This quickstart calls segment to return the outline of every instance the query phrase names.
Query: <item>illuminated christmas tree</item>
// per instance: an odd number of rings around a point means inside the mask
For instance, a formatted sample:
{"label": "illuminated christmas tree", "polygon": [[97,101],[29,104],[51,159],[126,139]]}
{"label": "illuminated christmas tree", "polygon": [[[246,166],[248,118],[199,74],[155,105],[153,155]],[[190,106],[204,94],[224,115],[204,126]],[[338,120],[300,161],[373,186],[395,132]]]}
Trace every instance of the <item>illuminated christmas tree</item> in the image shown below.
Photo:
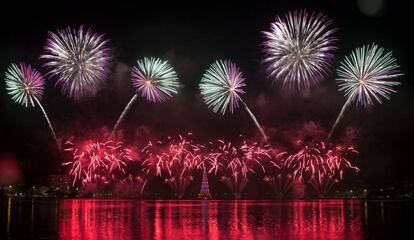
{"label": "illuminated christmas tree", "polygon": [[209,191],[209,187],[207,173],[205,166],[203,168],[203,174],[201,186],[199,194],[198,193],[198,198],[203,199],[210,199],[212,198],[211,195]]}

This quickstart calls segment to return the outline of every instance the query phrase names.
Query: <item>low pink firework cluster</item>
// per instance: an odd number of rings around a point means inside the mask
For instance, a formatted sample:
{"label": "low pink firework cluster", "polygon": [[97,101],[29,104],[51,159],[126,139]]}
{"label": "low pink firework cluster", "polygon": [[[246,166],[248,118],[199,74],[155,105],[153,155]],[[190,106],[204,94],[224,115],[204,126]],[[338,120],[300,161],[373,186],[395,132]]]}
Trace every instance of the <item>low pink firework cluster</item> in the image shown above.
{"label": "low pink firework cluster", "polygon": [[126,148],[122,142],[115,143],[111,141],[103,142],[85,142],[81,147],[77,147],[70,141],[66,142],[67,147],[65,151],[71,152],[73,157],[71,161],[63,163],[64,166],[71,166],[69,173],[73,178],[73,185],[76,181],[80,181],[84,184],[88,182],[101,181],[105,182],[115,178],[115,175],[126,174],[125,167],[127,166],[126,161],[132,161],[130,149]]}
{"label": "low pink firework cluster", "polygon": [[280,153],[272,160],[264,180],[272,186],[279,196],[284,196],[291,188],[293,181],[297,180],[301,182],[305,181],[312,187],[319,196],[323,196],[329,192],[334,184],[342,180],[345,170],[348,169],[359,173],[359,169],[351,163],[350,158],[359,153],[351,146],[335,145],[330,143],[322,142],[317,143],[303,144],[299,150],[291,154],[284,152]]}
{"label": "low pink firework cluster", "polygon": [[292,184],[295,180],[310,184],[317,193],[322,195],[330,191],[334,184],[342,180],[345,170],[349,169],[358,172],[358,168],[353,165],[350,160],[357,151],[352,147],[330,144],[322,142],[301,145],[298,150],[291,153],[278,151],[269,147],[246,141],[237,144],[221,140],[213,141],[206,144],[195,144],[191,138],[192,133],[175,138],[168,137],[165,141],[151,141],[139,152],[126,147],[123,142],[86,142],[78,146],[68,141],[66,151],[71,153],[71,160],[62,164],[70,167],[69,173],[73,178],[73,184],[79,183],[84,186],[91,183],[106,185],[117,182],[115,191],[125,189],[136,189],[141,195],[151,177],[160,177],[168,185],[178,198],[183,198],[187,189],[194,181],[195,175],[199,176],[204,167],[210,177],[215,177],[224,183],[235,198],[240,198],[252,174],[262,178],[275,190],[277,196],[282,197],[291,190]]}
{"label": "low pink firework cluster", "polygon": [[161,141],[154,143],[151,142],[142,150],[148,157],[147,161],[152,161],[157,176],[162,177],[167,184],[172,188],[178,198],[183,198],[185,191],[194,178],[193,176],[194,170],[199,169],[203,162],[203,146],[194,144],[189,140],[180,135],[178,140],[172,139],[170,136],[165,143]]}
{"label": "low pink firework cluster", "polygon": [[256,174],[258,170],[264,172],[263,162],[271,160],[270,148],[267,146],[262,147],[255,143],[249,143],[246,141],[239,145],[232,144],[231,142],[226,142],[223,140],[219,140],[216,142],[209,142],[210,152],[205,157],[206,162],[210,165],[209,173],[213,173],[219,176],[233,194],[235,198],[240,198],[241,193],[247,184],[249,173]]}
{"label": "low pink firework cluster", "polygon": [[221,140],[210,142],[206,145],[196,144],[180,135],[178,141],[169,137],[166,143],[160,141],[155,143],[150,142],[142,151],[148,156],[148,160],[152,161],[157,176],[162,177],[175,193],[178,198],[182,198],[187,188],[194,179],[195,172],[206,168],[208,174],[218,177],[223,181],[235,197],[239,198],[248,181],[249,175],[257,172],[256,168],[264,172],[262,161],[271,159],[270,148],[260,146],[256,143],[249,143],[246,141],[239,145]]}

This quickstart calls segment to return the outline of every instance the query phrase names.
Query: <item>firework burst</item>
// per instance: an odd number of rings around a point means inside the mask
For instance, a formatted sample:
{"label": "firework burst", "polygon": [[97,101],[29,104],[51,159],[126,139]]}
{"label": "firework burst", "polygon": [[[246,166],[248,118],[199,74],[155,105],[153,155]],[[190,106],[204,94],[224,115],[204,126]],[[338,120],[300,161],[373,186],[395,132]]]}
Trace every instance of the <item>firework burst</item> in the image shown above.
{"label": "firework burst", "polygon": [[334,43],[336,40],[333,35],[336,30],[331,28],[331,22],[322,14],[309,13],[303,10],[299,11],[289,12],[285,17],[277,17],[275,21],[271,24],[271,28],[269,32],[264,32],[265,39],[264,44],[264,50],[266,57],[264,62],[268,64],[268,73],[274,83],[281,83],[283,86],[293,90],[300,90],[305,89],[317,84],[327,76],[333,57]]}
{"label": "firework burst", "polygon": [[71,160],[62,164],[64,166],[70,166],[69,175],[73,176],[73,186],[78,182],[84,185],[88,183],[103,184],[107,184],[114,180],[127,176],[126,170],[128,161],[133,161],[132,152],[129,148],[125,147],[123,142],[119,142],[115,143],[111,141],[103,142],[98,142],[86,141],[83,145],[77,146],[71,142],[67,141],[65,151],[71,153]]}
{"label": "firework burst", "polygon": [[289,154],[286,152],[283,152],[276,154],[268,161],[264,162],[263,165],[265,169],[265,174],[264,181],[274,190],[276,194],[276,198],[280,199],[285,197],[291,189],[294,178],[293,179],[293,174],[296,169],[294,164],[289,160]]}
{"label": "firework burst", "polygon": [[27,107],[30,105],[34,107],[36,102],[40,101],[43,95],[44,87],[44,78],[37,70],[26,64],[21,63],[19,64],[12,64],[7,70],[5,74],[6,88],[9,94],[15,102],[24,106]]}
{"label": "firework burst", "polygon": [[162,177],[175,193],[176,197],[180,199],[184,196],[186,189],[193,180],[194,171],[202,169],[202,160],[203,146],[194,144],[189,140],[180,135],[178,140],[171,139],[165,144],[162,142],[158,142],[155,147],[151,141],[144,149],[144,152],[149,155],[148,159],[152,159],[154,165],[156,170],[156,175]]}
{"label": "firework burst", "polygon": [[399,66],[393,57],[391,52],[384,52],[384,49],[373,44],[371,46],[367,45],[360,48],[356,48],[349,56],[345,57],[338,70],[338,76],[337,80],[339,87],[339,91],[343,91],[347,100],[343,106],[331,130],[328,138],[330,138],[334,130],[348,107],[354,102],[358,105],[366,106],[373,105],[375,101],[382,103],[383,99],[390,99],[390,95],[395,92],[394,87],[400,84],[400,82],[390,80],[402,75],[399,70]]}
{"label": "firework burst", "polygon": [[334,184],[342,180],[345,169],[349,169],[354,171],[359,172],[359,168],[354,166],[349,159],[352,155],[359,153],[351,146],[335,145],[323,142],[304,145],[296,154],[291,155],[287,160],[290,164],[292,164],[296,170],[294,172],[294,177],[298,177],[299,179],[306,178],[308,182],[319,196],[322,197],[328,193],[332,188]]}
{"label": "firework burst", "polygon": [[100,35],[94,33],[89,29],[85,32],[82,26],[77,30],[69,27],[63,30],[57,30],[57,33],[49,32],[49,36],[45,47],[44,48],[44,54],[39,57],[47,62],[43,65],[49,69],[49,74],[58,77],[56,84],[60,86],[63,94],[77,100],[85,96],[96,93],[101,84],[107,77],[109,73],[110,61],[110,50],[107,46],[107,41]]}
{"label": "firework burst", "polygon": [[134,103],[140,95],[145,98],[150,102],[164,102],[170,99],[173,95],[177,93],[179,86],[178,77],[175,71],[168,61],[155,58],[145,58],[137,61],[138,67],[133,67],[132,72],[132,81],[137,93],[130,100],[118,119],[113,129],[111,137],[115,134],[119,126]]}
{"label": "firework burst", "polygon": [[250,144],[245,142],[240,145],[234,145],[231,143],[220,140],[215,143],[210,143],[211,146],[210,153],[206,155],[205,159],[210,166],[209,173],[219,174],[221,176],[221,180],[225,183],[236,199],[240,198],[241,194],[248,182],[248,176],[250,172],[254,174],[258,172],[253,169],[257,167],[264,172],[264,168],[261,162],[264,159],[270,159],[270,150],[266,147],[261,147],[256,144]]}
{"label": "firework burst", "polygon": [[145,98],[150,102],[164,102],[168,100],[175,94],[177,94],[179,86],[178,77],[175,71],[168,61],[155,58],[145,58],[137,61],[138,67],[133,66],[132,73],[132,81],[135,88],[138,94]]}
{"label": "firework burst", "polygon": [[42,99],[44,88],[44,77],[35,69],[30,66],[23,63],[18,64],[12,64],[7,70],[5,74],[6,89],[13,100],[17,103],[27,107],[30,105],[34,107],[36,103],[41,110],[45,118],[52,133],[54,139],[59,147],[56,135],[51,123],[40,101]]}
{"label": "firework burst", "polygon": [[235,64],[226,60],[218,60],[211,65],[204,75],[200,83],[200,90],[206,104],[213,109],[214,113],[220,111],[223,115],[229,107],[232,114],[242,100],[240,96],[246,92],[242,88],[246,86],[243,75]]}
{"label": "firework burst", "polygon": [[257,119],[241,98],[241,95],[246,93],[243,89],[245,86],[243,74],[235,64],[226,60],[218,60],[211,65],[204,74],[199,85],[200,91],[206,104],[213,109],[214,113],[220,111],[223,115],[229,108],[231,113],[242,103],[251,118],[262,135],[264,140],[267,141],[268,139],[263,129],[258,122]]}

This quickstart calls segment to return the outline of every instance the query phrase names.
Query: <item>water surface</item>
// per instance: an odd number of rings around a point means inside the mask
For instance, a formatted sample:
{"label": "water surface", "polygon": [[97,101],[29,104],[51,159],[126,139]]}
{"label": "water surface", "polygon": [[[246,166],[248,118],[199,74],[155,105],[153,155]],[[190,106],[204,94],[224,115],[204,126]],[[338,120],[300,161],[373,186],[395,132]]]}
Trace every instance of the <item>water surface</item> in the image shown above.
{"label": "water surface", "polygon": [[191,239],[300,239],[307,240],[316,239],[320,240],[329,239],[353,240],[362,239],[403,239],[404,234],[408,234],[414,211],[414,204],[407,202],[393,201],[333,200],[299,201],[178,201],[171,200],[153,201],[114,200],[79,199],[51,200],[32,200],[2,199],[0,215],[0,239],[73,239],[77,240],[102,239],[119,240],[138,239],[178,239],[182,240]]}

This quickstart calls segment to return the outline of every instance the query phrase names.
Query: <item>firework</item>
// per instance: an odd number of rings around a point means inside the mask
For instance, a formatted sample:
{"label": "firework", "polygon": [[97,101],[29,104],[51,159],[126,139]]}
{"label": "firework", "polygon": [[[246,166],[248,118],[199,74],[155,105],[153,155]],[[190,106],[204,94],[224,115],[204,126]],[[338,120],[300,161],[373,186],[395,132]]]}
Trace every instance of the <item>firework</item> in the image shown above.
{"label": "firework", "polygon": [[147,175],[143,174],[136,175],[130,174],[129,175],[125,177],[118,180],[115,184],[115,188],[113,192],[114,196],[125,198],[128,197],[141,197],[148,182]]}
{"label": "firework", "polygon": [[214,112],[220,111],[223,115],[229,108],[231,113],[242,103],[251,118],[261,133],[266,142],[268,138],[252,112],[241,98],[241,95],[246,93],[243,89],[245,86],[243,74],[235,64],[226,60],[218,60],[212,64],[202,77],[199,87],[204,100],[207,105],[212,108]]}
{"label": "firework", "polygon": [[213,63],[203,76],[203,77],[200,83],[200,89],[204,99],[206,103],[209,107],[212,107],[214,112],[220,111],[223,115],[225,113],[228,107],[232,113],[239,105],[242,100],[240,96],[246,92],[242,89],[247,85],[244,82],[244,78],[238,67],[233,63],[229,61],[224,61],[220,60]]}
{"label": "firework", "polygon": [[294,177],[301,179],[306,177],[308,182],[313,188],[318,195],[322,197],[330,191],[334,184],[342,180],[345,169],[349,169],[357,172],[360,170],[352,164],[349,158],[352,154],[358,153],[353,147],[349,146],[334,145],[323,142],[305,145],[296,153],[292,155],[287,159],[289,163],[294,165],[295,170],[294,173]]}
{"label": "firework", "polygon": [[347,108],[354,102],[358,105],[366,106],[373,105],[375,101],[382,103],[383,99],[390,99],[390,94],[396,92],[393,88],[401,83],[401,82],[389,80],[402,75],[399,70],[399,66],[393,57],[391,52],[384,52],[384,49],[372,44],[371,46],[367,45],[360,48],[356,48],[349,56],[345,57],[338,70],[338,77],[337,81],[339,86],[339,91],[343,91],[347,99],[340,112],[329,134],[328,140],[331,137],[337,125],[342,118]]}
{"label": "firework", "polygon": [[167,61],[155,58],[146,58],[137,61],[138,67],[133,67],[132,74],[132,78],[133,84],[139,94],[146,99],[151,102],[163,102],[169,99],[178,92],[179,85],[178,81],[178,77],[175,71],[171,65]]}
{"label": "firework", "polygon": [[52,133],[54,139],[59,147],[59,146],[54,130],[46,112],[40,102],[42,98],[44,89],[44,77],[35,69],[30,66],[23,63],[18,64],[12,64],[7,70],[5,74],[6,89],[13,100],[17,103],[27,107],[30,105],[34,107],[37,104],[41,110],[45,118]]}
{"label": "firework", "polygon": [[258,172],[253,169],[257,167],[264,172],[264,168],[261,161],[266,158],[270,158],[269,149],[266,147],[261,147],[256,144],[250,144],[245,142],[240,145],[234,145],[231,143],[220,140],[215,143],[211,143],[211,148],[210,153],[206,155],[205,159],[210,166],[209,173],[213,173],[221,176],[221,180],[225,183],[236,199],[241,198],[241,193],[247,184],[248,182],[248,174]]}
{"label": "firework", "polygon": [[[180,135],[179,140],[174,140],[170,138],[166,144],[159,142],[156,147],[150,142],[148,146],[144,148],[144,152],[149,155],[149,157],[154,163],[157,175],[163,178],[165,182],[169,185],[176,194],[177,198],[181,199],[184,195],[187,188],[194,178],[193,176],[195,170],[200,170],[202,166],[202,152],[203,146],[193,144],[192,141],[188,140]],[[158,147],[158,150],[154,150]]]}
{"label": "firework", "polygon": [[119,142],[115,143],[111,141],[103,142],[98,142],[86,141],[83,145],[78,146],[68,141],[66,145],[65,151],[71,153],[71,160],[61,165],[70,167],[69,173],[73,178],[73,185],[80,183],[85,186],[86,183],[102,184],[106,185],[112,181],[123,177],[127,175],[126,171],[128,162],[133,161],[132,152],[129,148],[125,147],[123,142]]}
{"label": "firework", "polygon": [[277,17],[275,21],[271,24],[271,28],[269,32],[264,32],[265,39],[264,44],[264,50],[266,57],[264,62],[268,64],[267,70],[274,83],[281,83],[283,86],[293,90],[298,90],[305,89],[317,84],[327,76],[333,57],[334,43],[336,40],[333,35],[336,30],[331,28],[331,22],[322,14],[309,13],[304,11],[299,11],[289,12],[285,17]]}
{"label": "firework", "polygon": [[276,194],[276,198],[284,198],[291,188],[294,179],[293,177],[293,173],[296,169],[295,170],[295,165],[288,161],[290,155],[286,152],[282,152],[277,154],[271,159],[263,164],[265,168],[265,174],[264,181],[269,184],[270,187],[274,190]]}
{"label": "firework", "polygon": [[132,81],[137,93],[130,100],[118,119],[111,134],[114,135],[120,124],[138,97],[140,95],[145,98],[150,102],[164,102],[170,99],[173,95],[177,93],[179,86],[178,77],[175,71],[168,61],[155,58],[145,58],[137,61],[138,67],[133,67],[132,72]]}
{"label": "firework", "polygon": [[57,33],[49,32],[49,36],[44,50],[44,54],[39,57],[47,62],[43,65],[49,69],[49,74],[58,78],[56,84],[60,86],[63,94],[77,100],[85,96],[95,93],[103,82],[107,77],[109,73],[110,61],[110,50],[107,46],[107,42],[102,35],[94,33],[89,29],[85,32],[82,26],[77,30],[69,27],[63,30],[57,30]]}

